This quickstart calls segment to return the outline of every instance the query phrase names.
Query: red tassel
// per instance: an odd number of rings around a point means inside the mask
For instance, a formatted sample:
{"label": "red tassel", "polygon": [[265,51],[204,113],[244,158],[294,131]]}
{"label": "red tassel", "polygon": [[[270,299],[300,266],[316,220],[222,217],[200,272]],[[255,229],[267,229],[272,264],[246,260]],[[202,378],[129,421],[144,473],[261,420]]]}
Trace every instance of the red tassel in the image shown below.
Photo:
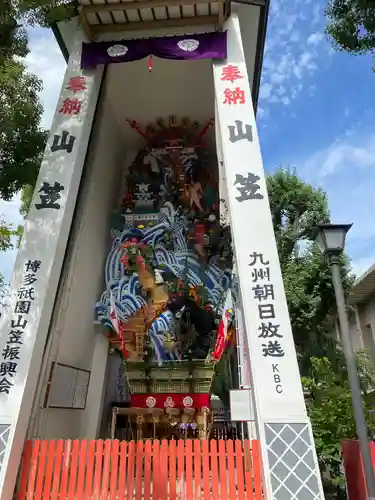
{"label": "red tassel", "polygon": [[142,131],[140,127],[135,120],[131,120],[127,118],[126,119],[126,120],[131,127],[132,128],[140,135],[146,139],[147,141],[148,139],[148,138],[147,134]]}
{"label": "red tassel", "polygon": [[152,63],[153,65],[152,55],[149,56],[148,67],[150,73],[152,70]]}
{"label": "red tassel", "polygon": [[200,134],[200,138],[203,139],[205,135],[206,135],[208,131],[214,124],[215,123],[214,118],[211,118],[206,124]]}

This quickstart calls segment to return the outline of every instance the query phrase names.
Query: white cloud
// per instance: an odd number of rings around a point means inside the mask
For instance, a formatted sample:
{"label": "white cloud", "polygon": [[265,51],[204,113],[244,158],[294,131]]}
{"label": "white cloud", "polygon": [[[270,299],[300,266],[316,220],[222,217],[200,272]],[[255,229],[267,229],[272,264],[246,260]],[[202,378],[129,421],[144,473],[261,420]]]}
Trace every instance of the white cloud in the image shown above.
{"label": "white cloud", "polygon": [[315,32],[315,33],[310,34],[308,38],[307,39],[307,44],[310,45],[316,45],[320,43],[323,39],[324,37],[323,33],[319,32]]}
{"label": "white cloud", "polygon": [[363,138],[353,138],[350,133],[347,133],[326,148],[316,152],[305,162],[305,168],[311,172],[315,171],[321,178],[339,174],[341,170],[358,169],[370,167],[375,167],[375,135],[367,136]]}
{"label": "white cloud", "polygon": [[[43,89],[40,96],[43,104],[44,110],[42,122],[42,127],[49,128],[54,114],[66,65],[51,30],[37,28],[29,31],[29,44],[31,51],[25,60],[29,71],[37,75],[43,81]],[[23,221],[19,213],[20,203],[20,199],[17,195],[11,202],[6,202],[0,199],[0,215],[3,215],[5,220],[12,223],[15,227]],[[10,280],[13,267],[17,252],[17,250],[13,250],[5,253],[0,253],[0,273],[3,274],[6,280]]]}
{"label": "white cloud", "polygon": [[260,99],[267,99],[271,96],[271,92],[273,87],[270,83],[265,83],[261,85],[260,90]]}
{"label": "white cloud", "polygon": [[359,127],[355,133],[349,130],[327,147],[315,152],[305,161],[296,163],[299,167],[299,174],[314,185],[322,187],[328,196],[332,222],[343,223],[354,223],[348,235],[348,240],[347,248],[355,273],[359,276],[375,262],[375,224],[374,220],[375,208],[375,133],[368,133]]}
{"label": "white cloud", "polygon": [[329,48],[323,33],[323,15],[321,7],[311,2],[303,2],[303,4],[297,0],[291,0],[287,2],[280,0],[272,0],[271,6],[267,41],[264,60],[260,98],[263,109],[273,104],[281,103],[285,105],[291,104],[303,90],[304,86],[317,70],[319,61],[322,57],[322,52],[327,52]]}
{"label": "white cloud", "polygon": [[351,263],[352,272],[354,273],[357,279],[361,277],[366,271],[374,265],[375,261],[374,257],[369,256],[371,257],[367,257],[361,258],[352,262]]}
{"label": "white cloud", "polygon": [[262,119],[264,117],[265,113],[264,109],[258,106],[257,111],[257,119]]}

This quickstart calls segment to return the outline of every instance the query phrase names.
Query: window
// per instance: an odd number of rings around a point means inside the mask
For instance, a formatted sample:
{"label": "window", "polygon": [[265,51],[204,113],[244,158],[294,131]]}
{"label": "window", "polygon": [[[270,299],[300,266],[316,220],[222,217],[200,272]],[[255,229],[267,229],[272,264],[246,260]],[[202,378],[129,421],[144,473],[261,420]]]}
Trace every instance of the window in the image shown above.
{"label": "window", "polygon": [[49,383],[47,389],[44,407],[56,408],[77,409],[85,409],[90,376],[90,372],[73,367],[57,363],[52,364]]}
{"label": "window", "polygon": [[363,342],[364,348],[368,350],[373,356],[375,352],[375,348],[372,329],[371,324],[367,324],[363,329],[362,334],[363,338]]}

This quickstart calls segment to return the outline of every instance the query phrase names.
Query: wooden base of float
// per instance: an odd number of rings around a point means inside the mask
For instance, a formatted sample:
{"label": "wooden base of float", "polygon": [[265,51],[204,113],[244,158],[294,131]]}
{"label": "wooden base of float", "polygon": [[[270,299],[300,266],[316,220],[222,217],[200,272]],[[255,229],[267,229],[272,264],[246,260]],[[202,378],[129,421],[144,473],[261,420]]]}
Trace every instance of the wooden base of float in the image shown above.
{"label": "wooden base of float", "polygon": [[207,439],[212,425],[212,418],[210,408],[210,390],[215,367],[201,360],[179,361],[177,370],[173,362],[160,366],[154,362],[146,366],[144,362],[126,362],[126,375],[131,395],[130,407],[124,408],[114,406],[112,412],[111,437],[115,438],[118,416],[127,417],[127,421],[132,433],[132,439],[169,439],[194,438]]}
{"label": "wooden base of float", "polygon": [[207,408],[202,408],[198,410],[191,408],[180,409],[176,408],[168,408],[164,409],[156,408],[125,408],[116,406],[112,408],[111,431],[111,439],[116,439],[116,430],[119,416],[127,417],[132,433],[131,438],[135,440],[150,439],[193,439],[198,437],[202,440],[208,439],[212,423],[212,416],[211,411]]}

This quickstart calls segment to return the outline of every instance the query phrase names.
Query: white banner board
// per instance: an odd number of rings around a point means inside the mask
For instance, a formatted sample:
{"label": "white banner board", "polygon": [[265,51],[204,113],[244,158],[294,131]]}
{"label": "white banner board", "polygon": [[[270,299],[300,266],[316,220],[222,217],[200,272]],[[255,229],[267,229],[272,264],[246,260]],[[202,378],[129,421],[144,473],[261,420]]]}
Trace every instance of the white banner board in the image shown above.
{"label": "white banner board", "polygon": [[240,32],[229,30],[228,35],[228,61],[214,64],[214,75],[216,106],[219,123],[229,209],[238,273],[240,277],[240,286],[241,298],[244,310],[244,325],[246,330],[251,363],[257,389],[261,387],[262,395],[258,401],[260,413],[266,418],[287,418],[300,416],[306,414],[295,349],[284,290],[269,204],[256,124]]}
{"label": "white banner board", "polygon": [[11,303],[2,316],[0,324],[0,500],[9,500],[12,496],[28,426],[52,312],[84,164],[102,77],[102,69],[83,73],[80,68],[81,36],[77,31],[77,38],[69,62],[49,136],[19,251],[14,268],[11,284]]}
{"label": "white banner board", "polygon": [[227,186],[228,206],[239,282],[240,296],[251,371],[251,389],[254,393],[255,413],[261,446],[266,500],[308,498],[319,500],[324,498],[311,428],[306,411],[292,332],[282,278],[267,191],[265,174],[263,166],[240,27],[240,21],[233,5],[231,15],[224,27],[227,31],[227,60],[213,63],[216,107],[219,123],[216,129],[219,133]]}
{"label": "white banner board", "polygon": [[244,422],[254,421],[255,420],[253,408],[251,390],[249,389],[240,389],[236,390],[230,390],[230,403],[231,421]]}

